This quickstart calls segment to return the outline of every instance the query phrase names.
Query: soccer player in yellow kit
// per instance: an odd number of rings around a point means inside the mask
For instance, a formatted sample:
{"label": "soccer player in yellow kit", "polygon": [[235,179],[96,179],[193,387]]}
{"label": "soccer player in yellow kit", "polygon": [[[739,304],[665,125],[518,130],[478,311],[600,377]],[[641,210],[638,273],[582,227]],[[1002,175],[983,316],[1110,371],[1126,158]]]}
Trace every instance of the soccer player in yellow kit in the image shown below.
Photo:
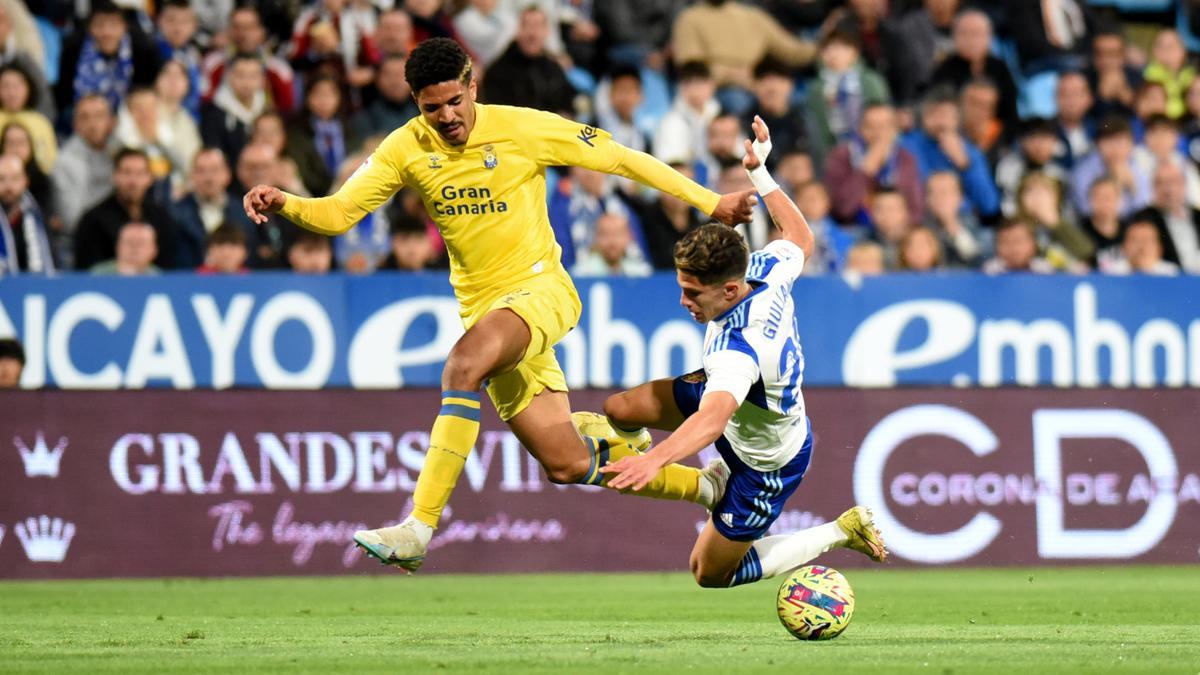
{"label": "soccer player in yellow kit", "polygon": [[[748,221],[754,201],[753,189],[721,196],[697,185],[654,158],[615,143],[607,132],[544,112],[524,108],[478,104],[469,55],[453,40],[435,38],[417,45],[406,64],[406,75],[422,114],[392,133],[333,196],[307,200],[265,185],[254,186],[243,199],[247,215],[257,223],[274,211],[310,230],[333,236],[346,231],[405,185],[418,191],[447,244],[454,287],[466,331],[450,351],[442,375],[442,407],[431,431],[430,446],[413,494],[414,510],[400,525],[354,533],[356,543],[381,561],[413,572],[422,564],[428,543],[479,433],[480,387],[485,384],[498,413],[555,483],[605,484],[598,467],[638,452],[632,443],[622,438],[581,437],[571,417],[566,382],[552,348],[579,321],[581,301],[565,268],[547,216],[545,166],[575,165],[626,177],[680,198],[727,225]],[[691,500],[711,508],[723,487],[724,474],[672,464],[637,494],[662,498]]]}

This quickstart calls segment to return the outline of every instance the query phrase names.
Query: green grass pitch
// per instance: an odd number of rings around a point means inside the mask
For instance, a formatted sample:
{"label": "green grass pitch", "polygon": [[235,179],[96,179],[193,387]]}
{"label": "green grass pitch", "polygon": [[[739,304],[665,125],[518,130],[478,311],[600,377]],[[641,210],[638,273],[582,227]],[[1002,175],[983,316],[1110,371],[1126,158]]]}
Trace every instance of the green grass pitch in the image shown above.
{"label": "green grass pitch", "polygon": [[682,574],[658,574],[366,577],[0,583],[0,672],[44,673],[457,672],[662,672],[953,673],[1200,673],[1200,566],[1003,569],[848,570],[858,601],[853,623],[841,637],[828,642],[804,643],[787,636],[774,615],[775,580],[730,590],[702,590]]}

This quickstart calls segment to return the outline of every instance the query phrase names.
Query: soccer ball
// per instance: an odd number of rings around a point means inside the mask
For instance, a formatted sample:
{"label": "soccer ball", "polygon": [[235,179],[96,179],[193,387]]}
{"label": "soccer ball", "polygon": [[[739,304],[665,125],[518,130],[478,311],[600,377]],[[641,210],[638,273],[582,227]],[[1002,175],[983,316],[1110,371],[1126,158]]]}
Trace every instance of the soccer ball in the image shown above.
{"label": "soccer ball", "polygon": [[855,601],[853,591],[845,577],[835,569],[819,565],[811,565],[800,568],[784,581],[778,592],[777,609],[781,623],[796,639],[811,640],[831,639],[842,633],[849,624],[853,613]]}

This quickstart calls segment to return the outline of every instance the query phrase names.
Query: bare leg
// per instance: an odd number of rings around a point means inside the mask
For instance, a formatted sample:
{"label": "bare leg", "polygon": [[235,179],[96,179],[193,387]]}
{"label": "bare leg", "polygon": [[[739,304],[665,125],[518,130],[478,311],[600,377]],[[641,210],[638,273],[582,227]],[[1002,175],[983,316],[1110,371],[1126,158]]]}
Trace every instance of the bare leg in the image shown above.
{"label": "bare leg", "polygon": [[667,378],[652,381],[611,396],[605,402],[604,411],[611,421],[622,428],[633,429],[644,427],[669,431],[675,430],[683,421],[684,417],[676,404],[673,389],[673,379]]}
{"label": "bare leg", "polygon": [[697,539],[690,557],[690,567],[698,585],[708,588],[724,588],[729,587],[742,560],[751,547],[753,542],[732,541],[721,534],[714,528],[711,517]]}

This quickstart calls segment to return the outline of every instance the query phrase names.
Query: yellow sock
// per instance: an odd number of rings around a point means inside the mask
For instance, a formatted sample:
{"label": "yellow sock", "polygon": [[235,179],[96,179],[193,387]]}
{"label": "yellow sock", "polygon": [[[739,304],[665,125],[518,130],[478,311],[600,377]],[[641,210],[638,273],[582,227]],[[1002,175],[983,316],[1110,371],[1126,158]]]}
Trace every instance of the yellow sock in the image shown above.
{"label": "yellow sock", "polygon": [[436,528],[442,511],[448,502],[468,456],[478,436],[480,413],[480,393],[448,390],[442,393],[442,407],[431,431],[430,446],[413,494],[414,509],[412,516],[424,523]]}
{"label": "yellow sock", "polygon": [[[655,478],[639,491],[621,490],[622,494],[633,494],[662,499],[690,501],[695,502],[699,497],[699,482],[702,476],[699,469],[678,464],[670,464],[659,471]],[[592,467],[583,483],[606,486],[608,476],[599,472],[599,467],[627,456],[640,454],[627,442],[614,442],[608,439],[602,439],[585,436],[584,438],[592,452]]]}

